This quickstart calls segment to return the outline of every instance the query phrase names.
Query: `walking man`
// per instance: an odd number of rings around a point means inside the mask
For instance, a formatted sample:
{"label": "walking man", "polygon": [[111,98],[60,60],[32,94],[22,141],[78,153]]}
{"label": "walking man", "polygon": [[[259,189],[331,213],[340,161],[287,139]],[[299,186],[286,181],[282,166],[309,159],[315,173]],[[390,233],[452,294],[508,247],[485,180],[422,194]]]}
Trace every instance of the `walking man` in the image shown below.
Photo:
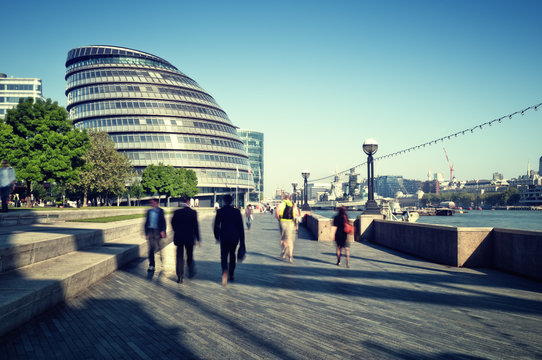
{"label": "walking man", "polygon": [[[234,281],[234,272],[236,264],[236,258],[235,251],[239,243],[238,260],[243,260],[246,251],[245,244],[245,238],[243,221],[242,216],[240,211],[232,206],[233,197],[229,194],[224,197],[224,206],[217,210],[214,226],[214,235],[216,240],[220,242],[222,275],[222,285],[226,285],[229,277],[229,281]],[[228,257],[229,259],[229,267],[228,264]]]}
{"label": "walking man", "polygon": [[297,214],[297,206],[291,202],[290,197],[287,193],[277,209],[276,216],[280,223],[281,235],[281,255],[284,260],[288,255],[289,259],[289,263],[293,263],[293,255],[295,236],[296,229],[295,226],[295,218]]}
{"label": "walking man", "polygon": [[0,188],[2,208],[2,212],[8,212],[8,202],[10,193],[14,189],[16,177],[15,176],[15,172],[13,168],[9,166],[7,160],[2,160],[2,168],[0,168]]}
{"label": "walking man", "polygon": [[188,277],[191,278],[195,275],[195,267],[193,257],[193,250],[195,241],[200,246],[201,241],[197,216],[197,212],[190,207],[190,200],[187,196],[182,198],[181,208],[175,211],[171,221],[171,224],[174,231],[174,243],[177,247],[176,252],[176,265],[177,283],[183,283],[184,265],[184,251],[186,248],[186,261],[188,269]]}
{"label": "walking man", "polygon": [[163,209],[158,206],[158,200],[154,198],[150,200],[151,210],[150,208],[147,212],[146,220],[144,228],[145,232],[145,237],[148,242],[148,250],[149,266],[148,271],[150,272],[155,270],[155,253],[157,249],[160,253],[160,258],[162,262],[162,257],[160,243],[160,239],[166,237],[166,223]]}

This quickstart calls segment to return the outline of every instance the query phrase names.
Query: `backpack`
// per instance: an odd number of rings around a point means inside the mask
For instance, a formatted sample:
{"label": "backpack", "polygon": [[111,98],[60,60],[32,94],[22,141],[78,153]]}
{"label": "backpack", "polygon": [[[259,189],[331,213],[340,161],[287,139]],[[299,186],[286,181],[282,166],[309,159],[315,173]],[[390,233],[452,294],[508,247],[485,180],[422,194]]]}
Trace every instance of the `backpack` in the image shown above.
{"label": "backpack", "polygon": [[293,206],[291,206],[287,204],[285,204],[285,207],[283,212],[282,219],[293,219]]}

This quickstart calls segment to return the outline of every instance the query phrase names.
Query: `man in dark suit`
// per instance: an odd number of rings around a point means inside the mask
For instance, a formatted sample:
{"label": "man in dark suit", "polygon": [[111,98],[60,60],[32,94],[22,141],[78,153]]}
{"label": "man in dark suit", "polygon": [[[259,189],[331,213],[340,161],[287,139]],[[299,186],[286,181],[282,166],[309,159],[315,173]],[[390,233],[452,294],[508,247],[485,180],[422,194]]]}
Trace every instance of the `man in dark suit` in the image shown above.
{"label": "man in dark suit", "polygon": [[166,237],[166,223],[163,209],[158,206],[158,200],[154,198],[150,200],[151,209],[148,210],[146,218],[145,227],[144,225],[145,236],[148,242],[148,252],[149,266],[148,271],[150,272],[155,270],[155,255],[156,250],[160,251],[160,257],[162,261],[160,239]]}
{"label": "man in dark suit", "polygon": [[[216,216],[214,226],[214,235],[216,240],[220,242],[222,274],[222,284],[226,285],[228,281],[228,274],[230,282],[234,280],[234,273],[236,262],[235,250],[238,244],[240,244],[238,256],[241,261],[244,257],[245,251],[245,241],[243,219],[240,211],[232,206],[233,199],[231,195],[225,195],[224,200],[225,206],[218,210]],[[228,256],[229,258],[229,268],[228,265]]]}
{"label": "man in dark suit", "polygon": [[184,271],[184,249],[186,249],[186,261],[188,269],[188,277],[191,278],[195,275],[195,268],[193,258],[193,248],[196,241],[199,247],[201,240],[200,238],[199,227],[196,211],[190,208],[188,197],[183,197],[182,201],[181,208],[175,211],[171,221],[172,227],[174,231],[174,243],[177,247],[176,258],[176,266],[177,282],[182,284]]}

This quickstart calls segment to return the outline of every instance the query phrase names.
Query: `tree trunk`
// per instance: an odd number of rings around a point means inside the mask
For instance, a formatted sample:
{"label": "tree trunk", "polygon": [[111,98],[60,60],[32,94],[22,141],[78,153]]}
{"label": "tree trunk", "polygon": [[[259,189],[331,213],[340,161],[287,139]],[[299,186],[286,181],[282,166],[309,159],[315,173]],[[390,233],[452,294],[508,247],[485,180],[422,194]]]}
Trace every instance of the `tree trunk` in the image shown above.
{"label": "tree trunk", "polygon": [[27,187],[26,196],[26,208],[30,208],[30,203],[31,185],[31,181],[27,180],[26,183]]}
{"label": "tree trunk", "polygon": [[83,202],[82,207],[87,207],[87,192],[86,190],[84,191]]}

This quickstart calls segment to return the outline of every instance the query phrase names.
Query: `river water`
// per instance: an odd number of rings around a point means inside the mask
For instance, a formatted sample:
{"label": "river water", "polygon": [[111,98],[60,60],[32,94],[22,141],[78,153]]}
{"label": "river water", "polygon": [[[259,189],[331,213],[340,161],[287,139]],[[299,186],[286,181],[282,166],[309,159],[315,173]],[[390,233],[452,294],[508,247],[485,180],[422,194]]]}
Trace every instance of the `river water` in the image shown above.
{"label": "river water", "polygon": [[[537,230],[542,231],[542,211],[525,211],[515,210],[511,211],[501,210],[472,210],[462,214],[456,213],[452,216],[420,216],[417,223],[448,225],[460,227],[485,227],[508,228],[527,230]],[[329,210],[316,210],[315,213],[326,217],[332,218],[337,212]],[[352,219],[362,213],[359,211],[350,211],[347,216]]]}

